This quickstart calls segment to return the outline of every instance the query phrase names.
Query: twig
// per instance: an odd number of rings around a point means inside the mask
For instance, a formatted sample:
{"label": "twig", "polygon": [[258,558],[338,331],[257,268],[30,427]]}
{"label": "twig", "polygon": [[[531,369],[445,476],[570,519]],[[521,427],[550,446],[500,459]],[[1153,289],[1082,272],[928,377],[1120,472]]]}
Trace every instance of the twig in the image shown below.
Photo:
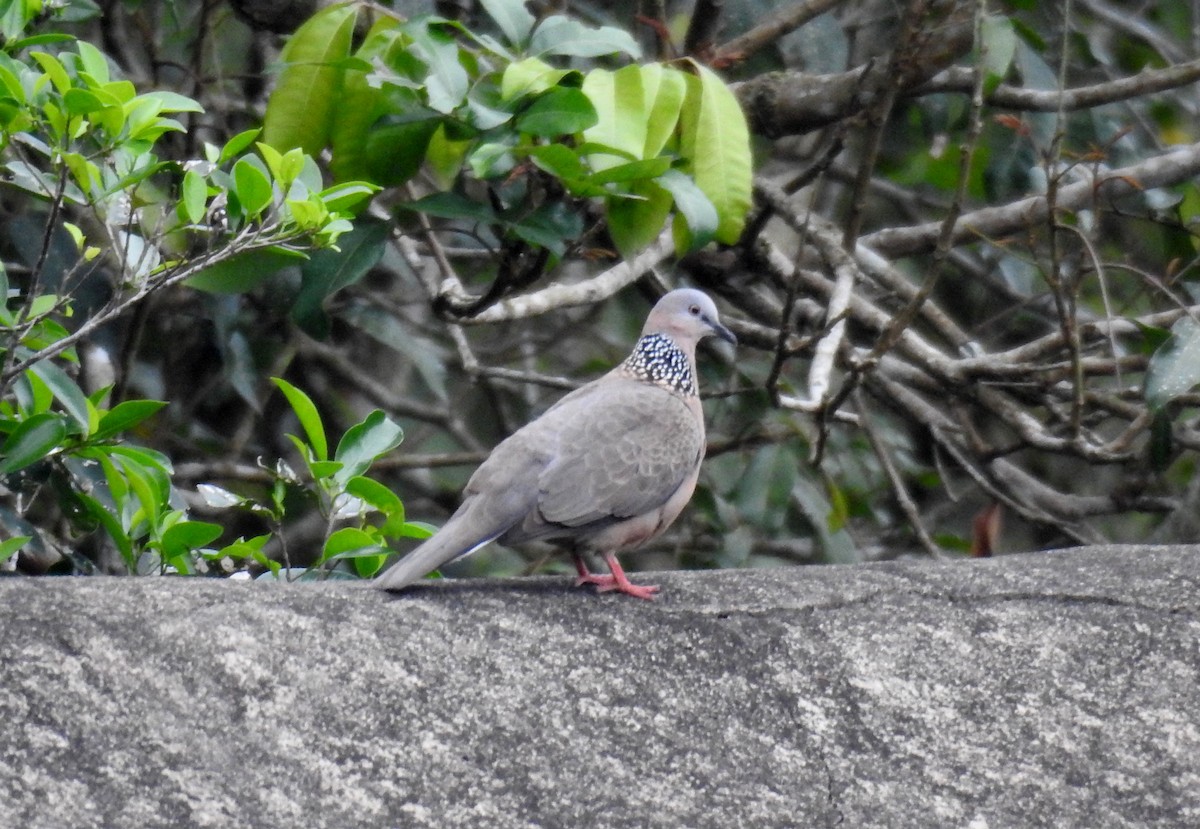
{"label": "twig", "polygon": [[854,406],[859,416],[859,424],[881,466],[890,484],[895,498],[923,548],[935,559],[943,558],[942,550],[925,527],[918,508],[910,495],[902,477],[895,465],[888,449],[883,443],[867,414],[865,401],[859,389],[855,389],[853,396]]}

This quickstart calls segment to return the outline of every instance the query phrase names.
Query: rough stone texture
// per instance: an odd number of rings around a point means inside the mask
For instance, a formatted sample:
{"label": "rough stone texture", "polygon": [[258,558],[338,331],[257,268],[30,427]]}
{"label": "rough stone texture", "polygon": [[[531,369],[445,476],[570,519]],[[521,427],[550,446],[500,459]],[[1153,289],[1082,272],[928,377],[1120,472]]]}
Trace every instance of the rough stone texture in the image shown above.
{"label": "rough stone texture", "polygon": [[567,589],[565,579],[443,583],[392,598],[359,584],[273,585],[178,579],[0,579],[0,826],[28,829],[179,827],[972,827],[1200,826],[1200,547],[1104,548],[946,564],[918,563],[663,575],[663,598],[646,602]]}

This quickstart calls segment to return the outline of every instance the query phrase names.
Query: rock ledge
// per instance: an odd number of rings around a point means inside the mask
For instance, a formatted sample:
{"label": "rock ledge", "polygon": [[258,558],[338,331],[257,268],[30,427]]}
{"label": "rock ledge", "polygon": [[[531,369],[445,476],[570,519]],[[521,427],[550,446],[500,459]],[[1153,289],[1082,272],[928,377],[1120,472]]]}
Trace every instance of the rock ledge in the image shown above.
{"label": "rock ledge", "polygon": [[654,603],[572,590],[562,578],[430,584],[398,598],[342,583],[286,586],[178,579],[0,579],[0,826],[45,829],[439,827],[1037,827],[1200,826],[1200,547],[1104,547],[947,564],[916,563],[659,575],[665,595]]}

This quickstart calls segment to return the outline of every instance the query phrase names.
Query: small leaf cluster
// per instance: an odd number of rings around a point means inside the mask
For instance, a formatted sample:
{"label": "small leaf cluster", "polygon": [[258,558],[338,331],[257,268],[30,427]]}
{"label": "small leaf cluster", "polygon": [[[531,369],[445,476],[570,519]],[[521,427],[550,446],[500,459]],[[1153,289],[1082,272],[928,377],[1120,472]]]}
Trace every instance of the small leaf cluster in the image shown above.
{"label": "small leaf cluster", "polygon": [[[212,485],[201,485],[201,492],[211,507],[248,509],[267,518],[283,546],[282,562],[264,555],[262,551],[272,535],[242,538],[211,555],[216,558],[251,558],[266,568],[265,576],[272,578],[367,578],[375,574],[395,551],[389,547],[388,539],[429,537],[432,529],[425,524],[406,521],[403,502],[389,488],[365,474],[374,462],[397,447],[403,439],[403,429],[378,409],[346,431],[331,456],[326,430],[316,405],[306,393],[279,377],[272,380],[284,394],[303,431],[303,436],[288,435],[304,466],[303,477],[282,461],[275,464],[269,494],[263,498],[246,497]],[[290,491],[299,491],[310,499],[325,520],[326,530],[319,557],[311,567],[292,567],[283,527]]]}
{"label": "small leaf cluster", "polygon": [[[331,171],[338,180],[362,180],[385,188],[409,181],[422,169],[442,191],[410,205],[431,216],[484,223],[505,237],[546,248],[558,258],[583,226],[577,209],[567,214],[553,203],[562,192],[575,199],[577,208],[593,203],[602,209],[614,244],[627,256],[648,245],[673,214],[677,249],[688,250],[714,240],[730,244],[738,240],[749,205],[751,165],[748,132],[742,111],[728,88],[712,71],[693,62],[632,64],[612,72],[606,68],[575,69],[562,63],[615,55],[638,59],[639,47],[628,33],[612,27],[589,27],[562,14],[536,19],[519,0],[492,0],[483,4],[504,39],[474,32],[457,22],[431,15],[407,21],[386,15],[375,22],[357,48],[352,35],[365,9],[356,3],[333,4],[312,16],[291,38],[282,55],[284,67],[265,111],[264,141],[282,152],[296,147],[312,154],[329,147]],[[537,173],[547,178],[539,199],[536,185],[510,186]],[[488,184],[488,196],[468,195],[467,179]]]}
{"label": "small leaf cluster", "polygon": [[[172,482],[173,466],[163,453],[134,445],[129,439],[166,403],[128,398],[109,406],[112,386],[83,391],[76,344],[158,291],[184,281],[212,290],[244,290],[260,277],[250,267],[256,257],[306,258],[308,249],[335,247],[338,237],[350,230],[349,213],[377,187],[348,181],[327,188],[314,160],[299,150],[280,152],[263,143],[252,152],[258,129],[240,133],[219,147],[204,144],[204,158],[182,163],[163,159],[159,145],[166,136],[188,129],[179,117],[203,112],[197,101],[167,90],[137,91],[98,47],[65,34],[26,34],[44,10],[39,2],[10,3],[0,14],[0,163],[4,183],[24,213],[45,222],[46,232],[32,247],[31,268],[13,276],[0,264],[0,537],[0,564],[26,549],[48,564],[64,559],[74,571],[89,571],[100,556],[84,557],[76,547],[95,543],[118,554],[103,569],[190,574],[207,571],[206,557],[223,555],[207,547],[223,533],[219,525],[192,520]],[[87,307],[87,318],[72,319],[81,295],[109,297]],[[85,2],[66,6],[75,14],[89,12]]]}
{"label": "small leaf cluster", "polygon": [[[16,494],[24,515],[0,510],[5,534],[10,536],[0,550],[0,562],[7,559],[32,542],[41,550],[56,550],[56,536],[28,520],[43,509],[45,496],[55,500],[72,537],[78,538],[98,529],[105,534],[129,572],[171,571],[188,574],[197,571],[194,551],[216,539],[223,530],[219,525],[190,520],[171,484],[172,464],[163,453],[129,444],[123,439],[167,404],[152,400],[127,400],[107,409],[108,387],[87,396],[60,362],[74,368],[79,361],[73,349],[66,349],[60,361],[41,359],[22,371],[0,401],[0,480],[8,493]],[[65,327],[40,313],[39,305],[53,305],[59,298],[43,294],[31,308],[14,310],[0,305],[0,330],[25,332],[17,347],[3,356],[20,358],[67,335]],[[69,550],[57,550],[84,570],[89,566]],[[0,272],[0,293],[10,296],[7,279]]]}

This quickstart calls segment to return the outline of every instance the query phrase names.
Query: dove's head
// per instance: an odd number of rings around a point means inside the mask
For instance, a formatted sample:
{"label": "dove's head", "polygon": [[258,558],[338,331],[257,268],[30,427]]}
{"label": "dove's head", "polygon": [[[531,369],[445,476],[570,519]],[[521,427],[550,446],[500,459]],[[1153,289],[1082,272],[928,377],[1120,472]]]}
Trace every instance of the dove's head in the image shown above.
{"label": "dove's head", "polygon": [[643,336],[656,333],[667,335],[680,347],[692,347],[706,336],[717,336],[736,345],[736,337],[731,331],[720,323],[717,308],[711,299],[701,291],[693,289],[678,289],[667,294],[660,299],[649,314],[642,332]]}

